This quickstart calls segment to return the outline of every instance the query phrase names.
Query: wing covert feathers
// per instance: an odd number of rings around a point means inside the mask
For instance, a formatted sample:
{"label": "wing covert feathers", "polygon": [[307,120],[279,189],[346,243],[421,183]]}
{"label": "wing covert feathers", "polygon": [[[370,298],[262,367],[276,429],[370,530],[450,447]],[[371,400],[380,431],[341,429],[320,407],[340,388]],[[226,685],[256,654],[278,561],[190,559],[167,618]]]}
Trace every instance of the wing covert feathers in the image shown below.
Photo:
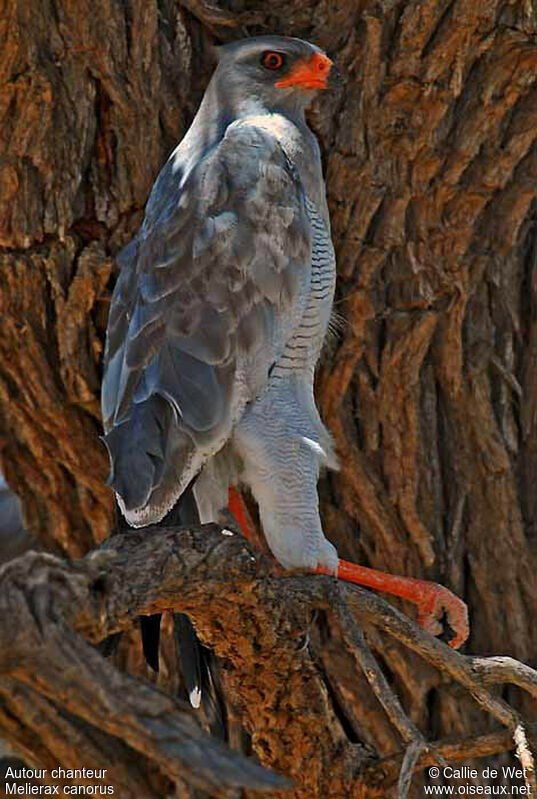
{"label": "wing covert feathers", "polygon": [[175,157],[163,168],[150,199],[151,211],[134,241],[120,253],[121,271],[112,300],[108,328],[102,400],[106,442],[112,462],[111,480],[130,523],[138,526],[158,521],[173,504],[206,459],[222,448],[246,402],[262,388],[270,366],[284,346],[308,285],[311,256],[311,236],[303,189],[278,138],[266,129],[244,121],[231,124],[222,140],[185,177]]}

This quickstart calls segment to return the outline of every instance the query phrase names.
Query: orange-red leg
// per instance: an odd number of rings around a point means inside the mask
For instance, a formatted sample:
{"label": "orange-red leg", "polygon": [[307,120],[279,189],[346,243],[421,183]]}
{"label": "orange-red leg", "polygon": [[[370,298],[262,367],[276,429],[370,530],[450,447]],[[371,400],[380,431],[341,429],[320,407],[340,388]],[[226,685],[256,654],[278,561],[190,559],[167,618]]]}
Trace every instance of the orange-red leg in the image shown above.
{"label": "orange-red leg", "polygon": [[259,533],[241,494],[234,487],[230,487],[228,494],[228,509],[234,516],[244,536],[254,545],[259,546],[261,539]]}
{"label": "orange-red leg", "polygon": [[[419,579],[394,575],[345,561],[339,560],[337,577],[344,581],[367,587],[405,599],[416,605],[418,609],[418,624],[435,636],[443,631],[441,620],[444,615],[455,636],[449,642],[449,647],[458,648],[467,640],[469,633],[469,626],[467,606],[462,600],[445,587],[437,583]],[[318,567],[316,573],[327,573],[323,567]]]}
{"label": "orange-red leg", "polygon": [[[455,635],[448,643],[453,648],[459,648],[468,637],[469,631],[468,614],[466,604],[445,587],[434,582],[388,574],[383,572],[351,563],[343,560],[339,560],[337,577],[344,581],[367,587],[405,599],[416,605],[418,609],[418,621],[421,626],[433,634],[439,634],[442,630],[441,618],[445,615]],[[242,497],[236,489],[230,487],[229,496],[229,508],[236,518],[245,537],[256,544],[257,531]],[[328,573],[323,567],[317,567],[316,573]]]}

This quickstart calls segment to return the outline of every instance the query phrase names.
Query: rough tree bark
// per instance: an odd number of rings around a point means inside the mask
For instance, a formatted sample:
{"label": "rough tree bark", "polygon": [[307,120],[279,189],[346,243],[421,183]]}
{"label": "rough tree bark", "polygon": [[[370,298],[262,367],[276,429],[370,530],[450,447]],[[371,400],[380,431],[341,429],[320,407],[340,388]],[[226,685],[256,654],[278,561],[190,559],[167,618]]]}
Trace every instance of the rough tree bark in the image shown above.
{"label": "rough tree bark", "polygon": [[[322,415],[335,437],[343,468],[321,483],[324,526],[343,557],[397,573],[429,577],[447,585],[469,603],[472,631],[466,652],[509,655],[537,665],[536,583],[537,499],[533,484],[537,463],[537,94],[536,0],[222,0],[128,0],[124,2],[45,0],[37,4],[5,0],[0,10],[1,74],[0,255],[0,402],[2,470],[22,501],[27,528],[48,551],[78,559],[108,537],[112,521],[112,498],[105,482],[108,461],[98,438],[100,366],[109,297],[117,272],[113,255],[133,236],[157,170],[191,121],[213,67],[212,44],[271,31],[315,40],[334,57],[347,82],[342,92],[322,96],[309,117],[322,145],[338,266],[337,310],[343,319],[338,337],[329,344],[317,379]],[[496,723],[437,668],[373,626],[366,637],[409,717],[428,738],[498,735]],[[397,769],[402,740],[356,666],[341,625],[330,626],[322,609],[310,630],[315,666],[342,738],[393,759],[387,769]],[[254,709],[240,717],[263,764],[286,768],[256,736],[255,691]],[[509,687],[503,694],[527,719],[536,719],[535,698]],[[243,629],[238,641],[254,640],[252,630]],[[307,796],[324,795],[309,784]]]}

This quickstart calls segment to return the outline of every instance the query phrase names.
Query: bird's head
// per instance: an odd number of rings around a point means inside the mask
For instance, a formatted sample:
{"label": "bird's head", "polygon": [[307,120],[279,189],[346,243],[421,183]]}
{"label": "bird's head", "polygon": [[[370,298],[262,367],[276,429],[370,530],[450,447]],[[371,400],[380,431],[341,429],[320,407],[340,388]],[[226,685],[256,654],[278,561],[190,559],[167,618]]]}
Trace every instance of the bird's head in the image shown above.
{"label": "bird's head", "polygon": [[220,91],[229,97],[235,107],[242,101],[257,101],[269,110],[283,108],[307,108],[317,91],[327,89],[337,73],[332,61],[321,49],[310,43],[296,38],[273,36],[263,36],[241,40],[218,48],[219,63],[214,77]]}

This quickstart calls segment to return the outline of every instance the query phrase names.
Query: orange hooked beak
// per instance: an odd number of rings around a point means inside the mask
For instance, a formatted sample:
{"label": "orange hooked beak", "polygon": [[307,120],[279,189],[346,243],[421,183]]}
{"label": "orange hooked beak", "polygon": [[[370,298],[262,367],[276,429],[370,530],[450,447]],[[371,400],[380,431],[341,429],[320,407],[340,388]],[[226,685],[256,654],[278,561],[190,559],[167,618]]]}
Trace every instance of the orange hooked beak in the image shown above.
{"label": "orange hooked beak", "polygon": [[309,90],[328,89],[327,81],[334,63],[326,55],[319,53],[315,53],[308,61],[299,61],[286,78],[275,83],[275,87],[280,88],[295,86]]}

